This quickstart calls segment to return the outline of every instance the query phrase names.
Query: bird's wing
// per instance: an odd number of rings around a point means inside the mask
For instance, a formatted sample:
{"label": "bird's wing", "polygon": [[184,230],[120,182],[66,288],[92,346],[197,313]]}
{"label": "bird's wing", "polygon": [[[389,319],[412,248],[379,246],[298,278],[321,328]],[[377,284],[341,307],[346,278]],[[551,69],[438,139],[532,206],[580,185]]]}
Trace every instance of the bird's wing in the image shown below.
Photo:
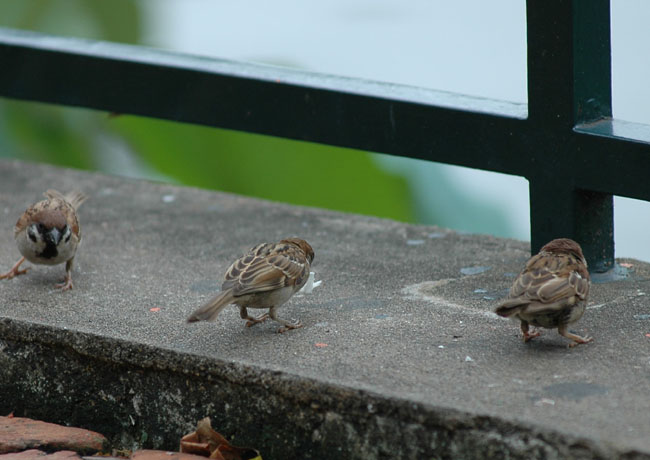
{"label": "bird's wing", "polygon": [[568,303],[586,299],[589,289],[589,274],[585,267],[573,256],[564,254],[554,255],[541,253],[529,259],[525,268],[512,285],[508,298],[503,301],[495,311],[500,316],[509,316],[523,309],[531,313],[542,313],[546,311],[550,312],[566,307]]}
{"label": "bird's wing", "polygon": [[264,243],[253,248],[246,254],[234,262],[227,271],[222,289],[232,289],[233,295],[238,296],[255,293],[265,292],[289,286],[302,286],[306,281],[309,274],[310,265],[303,251],[294,245],[283,243]]}
{"label": "bird's wing", "polygon": [[495,311],[502,316],[509,316],[518,310],[525,309],[527,313],[539,313],[556,311],[566,307],[568,303],[586,299],[589,288],[589,280],[580,275],[577,271],[572,271],[564,275],[553,273],[546,269],[541,269],[521,273],[512,287],[508,298]]}

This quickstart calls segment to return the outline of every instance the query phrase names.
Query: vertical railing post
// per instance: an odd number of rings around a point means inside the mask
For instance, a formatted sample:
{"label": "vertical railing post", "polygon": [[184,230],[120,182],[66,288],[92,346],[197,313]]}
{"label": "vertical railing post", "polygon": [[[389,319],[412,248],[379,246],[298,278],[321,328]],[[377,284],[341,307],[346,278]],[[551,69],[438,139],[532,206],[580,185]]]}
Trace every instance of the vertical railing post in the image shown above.
{"label": "vertical railing post", "polygon": [[575,190],[574,195],[576,209],[575,218],[577,222],[575,236],[576,240],[581,242],[582,247],[588,262],[590,271],[595,272],[604,272],[614,267],[614,229],[613,196],[609,194],[589,191]]}
{"label": "vertical railing post", "polygon": [[[575,124],[595,121],[604,118],[612,117],[611,82],[611,12],[610,0],[573,0],[574,6],[573,31],[574,57],[574,120]],[[592,271],[603,272],[614,267],[614,219],[613,198],[612,194],[576,190],[576,218],[579,224],[576,230],[576,238],[580,240]]]}
{"label": "vertical railing post", "polygon": [[[561,175],[552,180],[538,179],[530,182],[530,201],[531,225],[534,229],[531,235],[531,246],[535,252],[549,240],[560,237],[570,237],[581,243],[591,272],[603,272],[612,268],[614,251],[613,240],[613,195],[596,192],[577,190],[570,185],[562,184]],[[555,185],[548,186],[551,180]]]}
{"label": "vertical railing post", "polygon": [[549,240],[559,237],[573,238],[581,244],[592,271],[606,271],[614,265],[613,220],[613,202],[612,195],[576,189],[574,177],[579,174],[581,166],[577,159],[574,128],[576,124],[611,116],[610,0],[527,0],[528,76],[528,102],[531,141],[529,180],[530,185],[531,247],[533,253]]}

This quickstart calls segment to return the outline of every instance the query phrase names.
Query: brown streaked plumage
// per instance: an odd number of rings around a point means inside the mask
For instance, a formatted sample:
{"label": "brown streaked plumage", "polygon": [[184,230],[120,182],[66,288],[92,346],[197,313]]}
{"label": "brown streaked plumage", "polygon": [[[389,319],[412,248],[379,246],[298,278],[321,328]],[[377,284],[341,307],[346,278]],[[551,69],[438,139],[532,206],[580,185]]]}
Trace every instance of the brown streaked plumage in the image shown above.
{"label": "brown streaked plumage", "polygon": [[525,267],[515,280],[506,299],[494,310],[500,316],[520,319],[524,342],[540,335],[539,331],[529,332],[529,324],[546,328],[557,328],[560,334],[572,340],[570,347],[592,341],[592,337],[582,337],[568,331],[568,325],[580,319],[585,309],[590,286],[590,278],[585,259],[579,244],[570,239],[560,238],[547,243],[538,254],[530,258]]}
{"label": "brown streaked plumage", "polygon": [[[219,313],[228,305],[232,303],[240,306],[240,316],[247,321],[246,326],[251,326],[270,318],[284,325],[278,331],[280,333],[303,326],[298,322],[290,322],[277,317],[277,309],[305,285],[309,276],[311,264],[314,258],[314,251],[306,241],[298,238],[288,238],[275,243],[262,243],[252,248],[237,260],[227,269],[220,293],[215,296],[188,317],[187,322],[215,320]],[[250,317],[246,308],[269,308],[269,313],[257,317]]]}
{"label": "brown streaked plumage", "polygon": [[14,235],[18,248],[22,255],[21,259],[5,274],[0,275],[0,279],[9,279],[27,272],[27,269],[19,270],[20,265],[26,260],[36,264],[55,265],[66,262],[66,273],[64,281],[56,286],[64,291],[73,288],[71,272],[76,251],[81,239],[81,234],[77,212],[78,208],[88,197],[80,192],[71,192],[64,196],[56,190],[49,190],[44,193],[46,199],[30,206],[19,218],[14,229]]}

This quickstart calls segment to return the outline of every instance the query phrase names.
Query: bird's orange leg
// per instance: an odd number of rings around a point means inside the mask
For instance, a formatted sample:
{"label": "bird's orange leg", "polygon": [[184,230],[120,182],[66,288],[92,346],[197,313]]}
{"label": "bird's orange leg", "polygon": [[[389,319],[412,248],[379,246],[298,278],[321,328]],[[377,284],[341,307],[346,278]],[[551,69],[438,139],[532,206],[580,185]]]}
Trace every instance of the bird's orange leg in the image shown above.
{"label": "bird's orange leg", "polygon": [[295,329],[303,327],[302,323],[298,320],[288,321],[278,317],[277,314],[277,307],[271,307],[269,310],[269,315],[274,321],[278,322],[284,326],[278,329],[277,333],[283,333],[289,330]]}
{"label": "bird's orange leg", "polygon": [[240,317],[247,320],[246,325],[246,327],[250,327],[261,322],[264,322],[267,318],[268,320],[269,315],[265,313],[257,317],[253,317],[248,314],[247,309],[246,307],[240,307]]}
{"label": "bird's orange leg", "polygon": [[66,262],[66,274],[63,282],[61,283],[57,283],[54,288],[60,289],[64,291],[72,289],[73,285],[72,281],[71,276],[72,265],[73,259],[71,259]]}
{"label": "bird's orange leg", "polygon": [[580,344],[585,344],[593,341],[593,338],[589,336],[582,337],[572,333],[567,330],[567,325],[560,325],[558,329],[559,334],[573,341],[567,347],[572,348]]}
{"label": "bird's orange leg", "polygon": [[521,329],[523,333],[523,339],[525,343],[536,337],[540,336],[541,334],[539,331],[529,332],[529,326],[528,322],[525,321],[521,321]]}
{"label": "bird's orange leg", "polygon": [[18,269],[21,264],[25,261],[25,257],[21,257],[21,259],[7,272],[3,274],[0,274],[0,279],[11,279],[16,276],[24,274],[26,274],[29,268],[24,268],[26,269],[20,270]]}
{"label": "bird's orange leg", "polygon": [[63,291],[69,290],[73,288],[73,282],[72,284],[71,273],[67,272],[63,282],[61,283],[57,283],[54,288],[61,289],[62,292]]}

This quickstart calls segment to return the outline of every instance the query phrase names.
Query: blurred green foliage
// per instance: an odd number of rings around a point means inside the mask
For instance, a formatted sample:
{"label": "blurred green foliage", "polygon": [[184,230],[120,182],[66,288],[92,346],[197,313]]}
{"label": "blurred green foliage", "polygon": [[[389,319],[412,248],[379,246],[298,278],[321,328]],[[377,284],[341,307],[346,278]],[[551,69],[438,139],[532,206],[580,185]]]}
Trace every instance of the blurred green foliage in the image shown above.
{"label": "blurred green foliage", "polygon": [[64,166],[85,169],[95,169],[95,162],[91,154],[92,144],[92,132],[97,130],[93,124],[77,110],[68,110],[43,104],[25,103],[7,100],[0,100],[0,138],[2,139],[0,156],[11,157],[49,163]]}
{"label": "blurred green foliage", "polygon": [[140,37],[142,17],[140,10],[134,0],[87,1],[89,0],[0,0],[0,26],[21,29],[25,29],[50,34],[137,44]]}
{"label": "blurred green foliage", "polygon": [[[279,201],[374,215],[408,221],[414,219],[407,179],[382,169],[369,153],[276,138],[129,116],[110,117],[106,114],[84,110],[5,100],[0,100],[0,156],[10,156],[71,167],[104,171],[131,176],[157,177],[184,184],[227,191]],[[0,25],[54,34],[132,43],[137,43],[141,33],[142,14],[135,2],[128,0],[97,1],[77,0],[29,0],[17,1],[0,0]],[[107,144],[122,145],[121,154],[135,157],[130,162],[117,159]]]}
{"label": "blurred green foliage", "polygon": [[406,180],[381,170],[367,153],[353,150],[218,129],[154,120],[121,116],[114,119],[113,128],[125,138],[148,164],[156,165],[157,170],[184,183],[206,188],[215,188],[273,200],[407,220],[412,218]]}

